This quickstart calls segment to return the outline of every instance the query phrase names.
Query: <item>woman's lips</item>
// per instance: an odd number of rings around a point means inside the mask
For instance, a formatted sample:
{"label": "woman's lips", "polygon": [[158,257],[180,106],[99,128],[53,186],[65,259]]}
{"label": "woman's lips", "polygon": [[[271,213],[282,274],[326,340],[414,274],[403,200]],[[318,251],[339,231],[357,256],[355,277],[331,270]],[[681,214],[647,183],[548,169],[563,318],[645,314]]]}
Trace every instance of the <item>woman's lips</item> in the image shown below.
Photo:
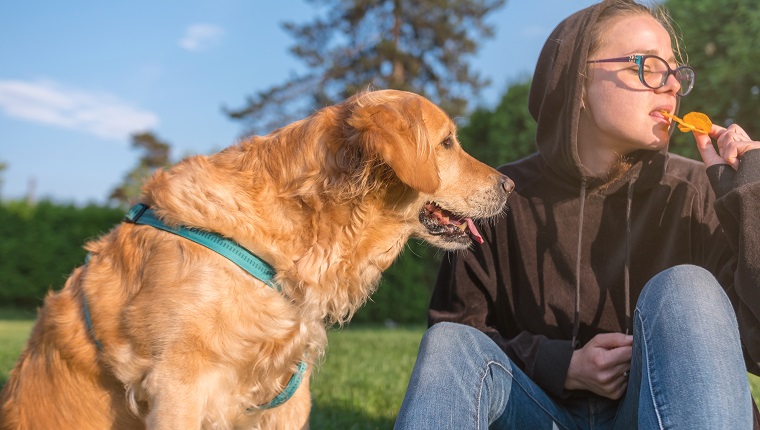
{"label": "woman's lips", "polygon": [[674,110],[674,105],[670,104],[657,105],[650,113],[650,117],[651,116],[657,120],[657,122],[661,122],[667,124],[671,124],[671,119],[665,116],[662,112],[668,113],[672,113]]}
{"label": "woman's lips", "polygon": [[667,109],[657,109],[657,110],[650,112],[650,116],[654,118],[657,122],[659,122],[670,125],[670,119],[664,116],[660,111],[664,110],[669,112],[669,110]]}

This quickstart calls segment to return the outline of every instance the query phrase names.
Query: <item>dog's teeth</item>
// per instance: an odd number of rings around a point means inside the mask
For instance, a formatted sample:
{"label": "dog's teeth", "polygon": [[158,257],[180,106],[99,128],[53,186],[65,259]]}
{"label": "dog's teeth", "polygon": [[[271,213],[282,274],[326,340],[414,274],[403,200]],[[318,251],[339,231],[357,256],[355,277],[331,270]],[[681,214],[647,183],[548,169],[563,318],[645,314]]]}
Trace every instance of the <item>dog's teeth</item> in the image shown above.
{"label": "dog's teeth", "polygon": [[456,227],[458,228],[463,232],[467,230],[467,224],[465,223],[461,223],[463,224],[460,224]]}

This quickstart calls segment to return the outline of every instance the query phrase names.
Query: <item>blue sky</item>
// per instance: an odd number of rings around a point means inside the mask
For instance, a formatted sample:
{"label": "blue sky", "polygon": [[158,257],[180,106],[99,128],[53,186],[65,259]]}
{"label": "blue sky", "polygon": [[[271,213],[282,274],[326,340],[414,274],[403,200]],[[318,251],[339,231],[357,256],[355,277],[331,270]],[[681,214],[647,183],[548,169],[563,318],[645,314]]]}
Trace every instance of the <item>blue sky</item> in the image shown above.
{"label": "blue sky", "polygon": [[[243,131],[243,124],[228,119],[221,107],[241,107],[246,96],[284,81],[304,66],[287,52],[293,41],[279,26],[283,21],[308,22],[318,10],[304,0],[260,0],[116,1],[104,2],[32,0],[4,2],[0,6],[0,160],[8,165],[1,178],[0,196],[4,199],[22,198],[31,192],[36,199],[48,198],[61,203],[106,203],[108,194],[137,162],[139,154],[129,146],[131,133],[149,129],[172,145],[173,157],[210,153],[233,144]],[[493,82],[476,104],[492,106],[510,82],[530,75],[543,42],[555,25],[569,14],[596,2],[591,0],[508,0],[507,5],[489,17],[497,31],[496,37],[483,42],[471,64]]]}

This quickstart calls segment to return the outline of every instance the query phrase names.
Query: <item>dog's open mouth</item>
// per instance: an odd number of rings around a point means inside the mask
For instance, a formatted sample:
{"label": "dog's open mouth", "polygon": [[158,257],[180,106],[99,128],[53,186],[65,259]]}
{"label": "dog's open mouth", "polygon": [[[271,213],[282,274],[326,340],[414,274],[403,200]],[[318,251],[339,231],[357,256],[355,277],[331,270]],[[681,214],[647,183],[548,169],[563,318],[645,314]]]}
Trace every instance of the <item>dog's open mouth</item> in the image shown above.
{"label": "dog's open mouth", "polygon": [[457,215],[447,210],[442,208],[434,202],[428,202],[420,212],[419,219],[431,235],[440,236],[449,240],[464,243],[469,243],[469,238],[468,233],[479,243],[483,243],[483,239],[471,218]]}

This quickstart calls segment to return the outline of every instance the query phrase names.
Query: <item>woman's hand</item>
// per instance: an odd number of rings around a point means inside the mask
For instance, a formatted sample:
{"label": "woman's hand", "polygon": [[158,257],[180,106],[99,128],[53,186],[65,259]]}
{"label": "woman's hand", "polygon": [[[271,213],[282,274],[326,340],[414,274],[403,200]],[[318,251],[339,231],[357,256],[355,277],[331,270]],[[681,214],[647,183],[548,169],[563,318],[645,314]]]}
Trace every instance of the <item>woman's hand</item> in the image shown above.
{"label": "woman's hand", "polygon": [[565,383],[565,389],[572,390],[587,390],[604,397],[616,400],[622,397],[627,388],[628,378],[627,372],[630,370],[633,339],[632,336],[619,333],[605,333],[597,335],[581,348],[573,352]]}
{"label": "woman's hand", "polygon": [[[760,149],[760,142],[751,140],[744,130],[740,126],[733,124],[726,128],[713,124],[712,128],[709,135],[694,132],[697,147],[705,164],[706,168],[718,164],[730,164],[735,170],[738,169],[740,157],[746,152],[753,149]],[[716,144],[714,147],[711,137],[716,139]]]}

